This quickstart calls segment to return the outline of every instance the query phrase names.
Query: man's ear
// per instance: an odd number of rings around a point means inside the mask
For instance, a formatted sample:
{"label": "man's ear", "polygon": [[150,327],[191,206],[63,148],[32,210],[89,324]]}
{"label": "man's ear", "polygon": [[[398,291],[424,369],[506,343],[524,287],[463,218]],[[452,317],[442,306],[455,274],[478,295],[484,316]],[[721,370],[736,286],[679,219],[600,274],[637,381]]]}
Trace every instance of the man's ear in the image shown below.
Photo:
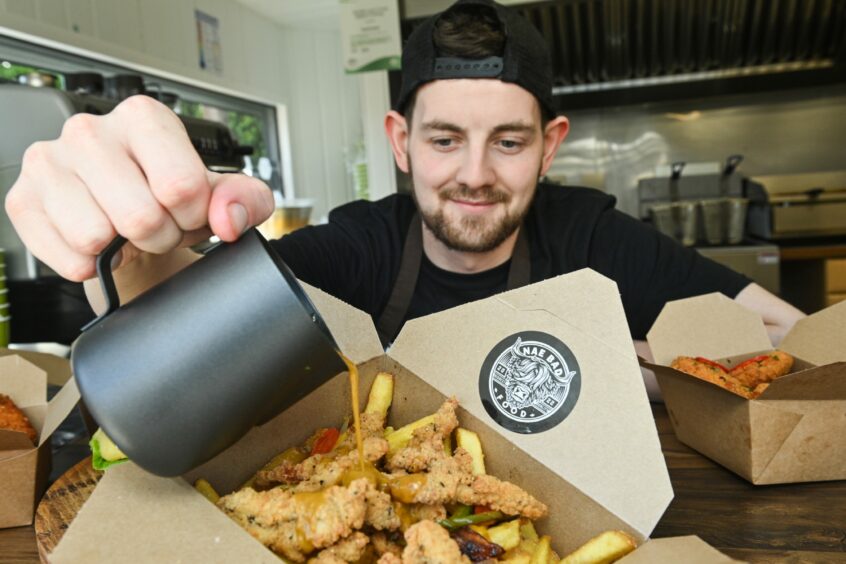
{"label": "man's ear", "polygon": [[540,176],[544,176],[551,166],[560,145],[566,137],[569,131],[569,120],[564,116],[559,116],[548,123],[544,131],[544,144],[542,164]]}
{"label": "man's ear", "polygon": [[386,115],[384,123],[385,131],[391,145],[393,154],[398,168],[405,173],[409,173],[408,158],[408,131],[407,122],[404,116],[395,111],[391,110]]}

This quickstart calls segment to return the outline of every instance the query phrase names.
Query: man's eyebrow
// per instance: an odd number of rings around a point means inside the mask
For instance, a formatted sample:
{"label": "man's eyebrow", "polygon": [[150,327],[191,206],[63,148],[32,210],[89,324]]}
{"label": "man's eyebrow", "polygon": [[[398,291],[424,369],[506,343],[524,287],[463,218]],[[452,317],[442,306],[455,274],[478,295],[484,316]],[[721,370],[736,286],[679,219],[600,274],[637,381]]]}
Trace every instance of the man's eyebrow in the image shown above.
{"label": "man's eyebrow", "polygon": [[433,120],[428,122],[424,122],[421,127],[425,130],[448,131],[459,133],[464,133],[465,129],[455,124],[439,120]]}
{"label": "man's eyebrow", "polygon": [[[534,133],[536,128],[533,124],[521,121],[516,121],[496,125],[491,132],[494,134],[506,132],[527,133]],[[440,120],[432,120],[422,124],[423,130],[448,131],[463,134],[466,130],[458,125],[448,122]]]}
{"label": "man's eyebrow", "polygon": [[493,133],[511,132],[522,133],[534,133],[536,129],[534,125],[526,122],[518,121],[498,125],[493,128]]}

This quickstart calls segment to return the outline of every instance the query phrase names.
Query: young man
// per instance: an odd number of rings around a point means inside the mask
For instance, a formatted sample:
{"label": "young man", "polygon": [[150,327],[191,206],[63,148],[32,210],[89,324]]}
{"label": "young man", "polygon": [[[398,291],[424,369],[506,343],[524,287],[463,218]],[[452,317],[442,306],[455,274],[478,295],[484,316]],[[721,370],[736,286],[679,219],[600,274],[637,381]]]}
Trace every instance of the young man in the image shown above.
{"label": "young man", "polygon": [[[413,196],[394,195],[378,202],[356,202],[334,210],[327,225],[304,228],[272,244],[298,277],[372,314],[386,344],[394,338],[405,320],[588,266],[617,281],[634,339],[642,339],[665,301],[719,290],[761,314],[777,340],[802,314],[749,280],[676,244],[650,227],[613,209],[614,199],[594,190],[540,184],[569,128],[567,118],[555,115],[549,59],[543,39],[527,21],[489,0],[463,0],[417,27],[403,51],[403,87],[397,108],[386,115],[385,124],[397,164],[413,179]],[[196,259],[185,247],[214,233],[228,242],[266,218],[274,207],[268,189],[257,180],[239,175],[219,175],[205,171],[175,115],[152,99],[135,96],[106,116],[76,115],[68,121],[59,140],[35,144],[25,156],[21,177],[8,195],[5,206],[23,241],[36,256],[67,278],[84,281],[94,275],[94,258],[118,232],[130,241],[122,253],[117,278],[125,300]]]}

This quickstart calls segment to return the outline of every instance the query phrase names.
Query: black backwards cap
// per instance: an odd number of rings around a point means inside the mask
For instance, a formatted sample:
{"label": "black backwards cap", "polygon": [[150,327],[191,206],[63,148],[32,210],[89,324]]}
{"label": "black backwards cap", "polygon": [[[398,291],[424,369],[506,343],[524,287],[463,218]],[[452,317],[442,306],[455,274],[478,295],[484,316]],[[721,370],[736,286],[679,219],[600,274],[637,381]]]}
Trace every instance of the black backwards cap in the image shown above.
{"label": "black backwards cap", "polygon": [[[557,115],[552,98],[552,74],[549,53],[544,39],[534,26],[516,12],[489,0],[460,0],[443,12],[430,17],[416,27],[405,44],[402,55],[402,87],[395,109],[402,112],[415,91],[424,84],[439,79],[478,78],[490,78],[516,84],[533,94],[540,104],[542,111],[549,116]],[[438,56],[433,38],[436,25],[439,19],[457,7],[469,5],[487,6],[494,11],[504,31],[505,39],[502,56],[496,56],[479,59],[469,59]]]}

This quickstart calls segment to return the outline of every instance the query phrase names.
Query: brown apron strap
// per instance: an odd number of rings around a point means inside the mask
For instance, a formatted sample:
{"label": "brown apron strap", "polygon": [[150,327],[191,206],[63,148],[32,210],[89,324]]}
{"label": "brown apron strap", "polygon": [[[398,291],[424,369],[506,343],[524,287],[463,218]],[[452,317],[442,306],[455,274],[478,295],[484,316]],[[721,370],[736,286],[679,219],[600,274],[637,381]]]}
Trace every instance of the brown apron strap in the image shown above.
{"label": "brown apron strap", "polygon": [[377,323],[377,330],[384,341],[392,341],[398,334],[411,302],[419,273],[423,254],[422,235],[422,222],[419,213],[415,213],[411,221],[403,249],[398,276],[394,284],[390,298]]}
{"label": "brown apron strap", "polygon": [[[423,254],[422,235],[422,222],[419,213],[415,213],[410,224],[403,249],[399,272],[387,304],[376,324],[377,330],[384,342],[391,342],[398,334],[411,303],[419,274]],[[530,284],[530,256],[528,238],[524,224],[520,229],[512,256],[508,274],[506,289],[511,290]]]}
{"label": "brown apron strap", "polygon": [[512,256],[507,281],[506,289],[511,290],[529,285],[531,269],[530,260],[530,255],[527,231],[525,224],[522,224],[519,230],[518,236]]}

